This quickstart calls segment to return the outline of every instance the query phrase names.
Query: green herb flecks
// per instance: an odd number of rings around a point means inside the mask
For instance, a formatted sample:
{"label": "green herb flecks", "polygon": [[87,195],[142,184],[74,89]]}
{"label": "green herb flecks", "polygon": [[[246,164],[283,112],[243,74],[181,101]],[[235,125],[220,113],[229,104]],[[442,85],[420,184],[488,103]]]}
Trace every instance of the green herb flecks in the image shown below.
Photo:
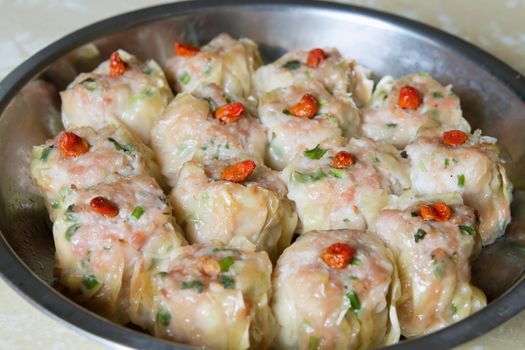
{"label": "green herb flecks", "polygon": [[419,217],[419,213],[417,211],[413,211],[412,213],[411,211],[411,216],[414,217]]}
{"label": "green herb flecks", "polygon": [[320,344],[320,340],[319,338],[314,336],[310,336],[308,344],[308,350],[316,350],[319,348]]}
{"label": "green herb flecks", "polygon": [[476,229],[474,227],[465,225],[460,225],[459,227],[460,231],[469,235],[475,236],[476,234]]}
{"label": "green herb flecks", "polygon": [[91,92],[95,90],[96,90],[96,85],[93,84],[97,82],[93,79],[94,78],[88,77],[80,83],[85,89]]}
{"label": "green herb flecks", "polygon": [[376,165],[381,163],[380,159],[376,157],[374,157],[372,161],[375,165],[376,163]]}
{"label": "green herb flecks", "polygon": [[187,85],[191,80],[191,76],[187,72],[183,72],[179,77],[180,82],[184,85]]}
{"label": "green herb flecks", "polygon": [[305,173],[297,171],[294,172],[292,176],[293,181],[301,183],[308,183],[315,182],[324,178],[328,176],[327,175],[321,168],[311,173]]}
{"label": "green herb flecks", "polygon": [[443,98],[444,97],[442,93],[441,95],[441,93],[436,91],[437,92],[433,92],[432,95],[434,98],[439,99]]}
{"label": "green herb flecks", "polygon": [[451,311],[452,315],[456,315],[457,313],[457,306],[453,303],[451,303]]}
{"label": "green herb flecks", "polygon": [[356,293],[352,291],[350,291],[345,295],[348,300],[349,300],[350,304],[350,306],[349,310],[355,312],[357,312],[361,307],[360,301]]}
{"label": "green herb flecks", "polygon": [[220,276],[220,281],[224,287],[226,289],[230,289],[234,288],[234,279],[226,275],[222,274]]}
{"label": "green herb flecks", "polygon": [[463,174],[461,174],[457,176],[457,185],[459,188],[463,188],[465,184],[465,175]]}
{"label": "green herb flecks", "polygon": [[291,70],[295,70],[299,68],[301,64],[300,61],[296,60],[291,60],[282,65],[282,68],[285,68]]}
{"label": "green herb flecks", "polygon": [[73,236],[80,227],[80,225],[78,224],[74,224],[67,229],[65,233],[65,237],[67,241],[71,241],[72,236]]}
{"label": "green herb flecks", "polygon": [[351,265],[353,265],[357,266],[361,264],[361,260],[355,257],[353,257],[350,262]]}
{"label": "green herb flecks", "polygon": [[94,275],[89,275],[82,280],[82,283],[87,290],[91,289],[99,285],[99,283],[97,279]]}
{"label": "green herb flecks", "polygon": [[304,152],[304,156],[314,160],[318,160],[320,159],[326,154],[327,150],[325,149],[320,148],[320,147],[319,143],[315,148],[305,151]]}
{"label": "green herb flecks", "polygon": [[330,172],[334,177],[338,179],[342,179],[344,174],[344,169],[342,169],[330,168]]}
{"label": "green herb flecks", "polygon": [[144,213],[144,209],[140,206],[136,206],[131,214],[136,220],[139,220]]}
{"label": "green herb flecks", "polygon": [[168,327],[170,325],[171,319],[171,314],[168,312],[164,310],[161,310],[157,313],[156,318],[156,322],[162,326],[164,327]]}
{"label": "green herb flecks", "polygon": [[47,162],[47,160],[51,151],[53,150],[54,146],[52,145],[43,149],[40,158],[40,160],[44,162]]}
{"label": "green herb flecks", "polygon": [[445,261],[443,260],[437,260],[435,256],[433,255],[432,254],[432,259],[434,266],[435,264],[434,273],[435,277],[439,278],[443,277],[445,269]]}
{"label": "green herb flecks", "polygon": [[230,256],[222,258],[218,262],[222,273],[223,272],[228,272],[230,268],[235,262],[235,260]]}
{"label": "green herb flecks", "polygon": [[396,128],[398,124],[394,123],[388,123],[386,126],[389,128]]}
{"label": "green herb flecks", "polygon": [[111,137],[110,136],[107,140],[111,142],[114,146],[117,151],[121,151],[128,154],[132,155],[134,150],[133,146],[129,145],[123,145],[118,142],[113,138]]}
{"label": "green herb flecks", "polygon": [[186,281],[182,282],[181,287],[181,289],[193,289],[197,291],[198,293],[202,293],[204,290],[204,284],[201,282],[197,280],[193,280],[191,281]]}
{"label": "green herb flecks", "polygon": [[450,164],[450,162],[449,158],[447,158],[444,160],[444,165],[446,169]]}
{"label": "green herb flecks", "polygon": [[424,238],[427,233],[426,231],[420,228],[419,228],[416,233],[415,235],[414,233],[414,239],[416,243],[417,243]]}
{"label": "green herb flecks", "polygon": [[75,204],[72,204],[68,206],[66,210],[65,217],[66,221],[69,221],[73,222],[75,221],[74,212],[75,208]]}

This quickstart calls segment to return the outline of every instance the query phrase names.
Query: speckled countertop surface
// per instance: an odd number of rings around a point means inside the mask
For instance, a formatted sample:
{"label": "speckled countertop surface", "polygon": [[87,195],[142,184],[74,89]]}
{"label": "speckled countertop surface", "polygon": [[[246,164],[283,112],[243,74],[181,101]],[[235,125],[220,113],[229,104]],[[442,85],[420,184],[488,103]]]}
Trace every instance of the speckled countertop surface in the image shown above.
{"label": "speckled countertop surface", "polygon": [[[339,2],[356,4],[382,10],[407,17],[432,25],[469,41],[491,53],[525,75],[525,0],[442,0],[438,1],[426,0],[419,1],[407,0],[356,0]],[[0,51],[2,55],[0,62],[0,79],[22,62],[42,48],[70,32],[91,23],[110,16],[144,7],[167,2],[163,1],[134,0],[118,1],[96,0],[0,0]],[[38,310],[18,295],[0,279],[0,349],[81,349],[85,350],[106,349],[103,345],[64,326]],[[493,331],[458,348],[462,350],[486,350],[525,349],[525,311]]]}

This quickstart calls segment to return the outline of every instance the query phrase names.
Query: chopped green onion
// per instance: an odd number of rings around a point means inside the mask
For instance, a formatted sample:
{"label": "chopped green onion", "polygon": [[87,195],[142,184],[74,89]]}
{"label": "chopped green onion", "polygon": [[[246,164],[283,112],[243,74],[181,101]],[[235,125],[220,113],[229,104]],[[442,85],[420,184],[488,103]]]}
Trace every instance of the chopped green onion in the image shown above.
{"label": "chopped green onion", "polygon": [[387,126],[389,128],[396,128],[398,124],[394,123],[388,123]]}
{"label": "chopped green onion", "polygon": [[47,162],[48,157],[50,153],[54,147],[53,145],[48,147],[47,147],[43,149],[42,154],[41,152],[40,160],[44,162]]}
{"label": "chopped green onion", "polygon": [[411,211],[411,216],[414,217],[419,217],[419,213],[417,211],[413,211],[412,213]]}
{"label": "chopped green onion", "polygon": [[355,257],[353,257],[350,262],[351,265],[353,265],[357,266],[361,264],[361,260]]}
{"label": "chopped green onion", "polygon": [[345,223],[350,223],[350,219],[346,218],[344,218],[343,221]]}
{"label": "chopped green onion", "polygon": [[204,290],[204,284],[201,282],[197,280],[193,280],[191,281],[186,281],[182,282],[181,289],[195,289],[198,293],[202,293]]}
{"label": "chopped green onion", "polygon": [[446,158],[444,161],[445,168],[447,168],[449,166],[450,162],[449,158]]}
{"label": "chopped green onion", "polygon": [[464,187],[465,181],[465,175],[463,174],[461,174],[457,176],[457,184],[459,188],[460,186],[460,188]]}
{"label": "chopped green onion", "polygon": [[235,260],[230,256],[228,256],[218,261],[218,262],[220,266],[221,272],[228,272],[230,268],[235,262]]}
{"label": "chopped green onion", "polygon": [[317,160],[321,159],[327,151],[328,150],[320,148],[320,147],[319,143],[315,148],[305,151],[304,152],[304,156],[305,156],[311,159]]}
{"label": "chopped green onion", "polygon": [[373,161],[374,164],[380,164],[381,162],[379,158],[375,157],[374,157],[372,161]]}
{"label": "chopped green onion", "polygon": [[348,291],[350,292],[346,293],[346,297],[350,302],[350,311],[356,311],[360,310],[361,306],[360,301],[356,293],[352,291]]}
{"label": "chopped green onion", "polygon": [[320,345],[320,340],[319,338],[314,336],[310,336],[308,346],[308,350],[318,350],[318,349]]}
{"label": "chopped green onion", "polygon": [[294,180],[301,183],[305,183],[314,182],[324,178],[328,176],[327,175],[320,167],[318,170],[312,173],[304,173],[297,171],[294,172],[292,176],[293,176],[293,180]]}
{"label": "chopped green onion", "polygon": [[171,321],[171,314],[168,312],[164,310],[161,310],[157,313],[156,318],[156,322],[163,326],[164,327],[168,327]]}
{"label": "chopped green onion", "polygon": [[131,214],[136,220],[139,220],[144,213],[144,209],[140,206],[136,206]]}
{"label": "chopped green onion", "polygon": [[233,278],[223,274],[221,274],[220,277],[220,281],[223,285],[225,289],[232,289],[234,286],[234,282]]}
{"label": "chopped green onion", "polygon": [[414,236],[414,238],[416,243],[423,239],[427,233],[426,231],[420,228],[419,228]]}
{"label": "chopped green onion", "polygon": [[453,303],[451,303],[451,309],[452,315],[456,315],[457,313],[457,306]]}
{"label": "chopped green onion", "polygon": [[283,108],[282,113],[286,115],[290,115],[290,113],[288,109],[284,109]]}
{"label": "chopped green onion", "polygon": [[67,221],[75,221],[75,219],[73,215],[74,214],[75,204],[72,204],[67,207],[65,216]]}
{"label": "chopped green onion", "polygon": [[80,225],[79,224],[75,224],[71,226],[66,230],[65,235],[66,240],[70,241],[72,237],[80,227]]}
{"label": "chopped green onion", "polygon": [[433,92],[432,95],[434,98],[438,99],[443,98],[443,95],[439,92],[435,91],[437,92]]}
{"label": "chopped green onion", "polygon": [[131,155],[134,150],[134,148],[130,145],[122,145],[113,138],[111,137],[110,136],[107,140],[114,144],[115,149],[118,151],[122,151]]}
{"label": "chopped green onion", "polygon": [[436,265],[436,266],[434,270],[434,275],[439,278],[443,277],[444,273],[445,263],[443,260],[437,261],[434,257],[434,262]]}
{"label": "chopped green onion", "polygon": [[186,85],[190,82],[191,78],[191,77],[187,72],[183,72],[179,78],[180,82],[184,85]]}
{"label": "chopped green onion", "polygon": [[299,68],[301,64],[300,61],[296,60],[291,60],[293,61],[289,61],[282,65],[282,68],[285,68],[291,70],[295,70]]}
{"label": "chopped green onion", "polygon": [[460,231],[469,234],[467,235],[472,235],[472,236],[476,235],[476,231],[474,227],[465,225],[460,225],[459,227]]}
{"label": "chopped green onion", "polygon": [[97,279],[94,275],[89,275],[82,280],[82,284],[88,289],[91,289],[97,286],[99,283]]}
{"label": "chopped green onion", "polygon": [[80,83],[85,89],[91,92],[95,90],[96,90],[96,86],[94,86],[91,84],[96,82],[95,81],[93,78],[89,77],[87,78],[81,82]]}
{"label": "chopped green onion", "polygon": [[334,177],[338,179],[342,179],[344,174],[344,169],[342,169],[330,168],[330,172]]}

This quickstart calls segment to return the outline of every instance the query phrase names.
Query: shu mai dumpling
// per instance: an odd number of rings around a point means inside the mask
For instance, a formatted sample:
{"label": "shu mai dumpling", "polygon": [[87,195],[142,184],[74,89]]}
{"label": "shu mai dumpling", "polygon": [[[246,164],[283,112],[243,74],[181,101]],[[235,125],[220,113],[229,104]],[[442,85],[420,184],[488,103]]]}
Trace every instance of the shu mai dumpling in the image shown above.
{"label": "shu mai dumpling", "polygon": [[103,62],[93,71],[89,73],[81,73],[65,90],[60,93],[62,101],[62,120],[66,129],[88,126],[99,129],[111,124],[122,124],[127,127],[147,145],[150,141],[150,132],[153,127],[173,96],[163,71],[155,61],[149,60],[144,63],[140,62],[136,57],[122,50],[118,50],[111,55],[110,59]]}
{"label": "shu mai dumpling", "polygon": [[333,231],[313,231],[300,236],[280,257],[274,270],[272,308],[279,327],[279,331],[274,344],[277,349],[366,349],[394,343],[399,340],[399,329],[395,307],[399,294],[399,282],[393,257],[380,240],[375,236],[361,231],[343,230]]}
{"label": "shu mai dumpling", "polygon": [[269,300],[271,293],[271,279],[272,265],[266,253],[199,245],[192,245],[175,249],[170,258],[151,272],[149,284],[144,290],[140,307],[132,317],[133,322],[148,330],[156,336],[207,349],[267,349],[275,334],[275,321],[269,306]]}
{"label": "shu mai dumpling", "polygon": [[396,304],[402,335],[408,338],[420,336],[437,330],[452,324],[476,312],[486,305],[486,299],[484,293],[470,283],[471,261],[480,249],[474,212],[471,208],[459,204],[451,205],[441,202],[425,202],[408,207],[406,210],[385,210],[377,217],[375,232],[392,251],[397,265],[401,282],[401,297]]}
{"label": "shu mai dumpling", "polygon": [[56,250],[56,259],[55,264],[58,280],[68,291],[72,298],[100,314],[122,324],[128,322],[130,309],[135,307],[146,279],[146,272],[168,256],[172,249],[185,244],[185,240],[175,227],[171,209],[166,203],[164,194],[153,178],[145,176],[128,178],[119,178],[116,182],[98,185],[87,189],[68,188],[65,192],[53,228],[53,233]]}
{"label": "shu mai dumpling", "polygon": [[225,169],[252,162],[235,158],[222,161],[210,161],[203,164],[188,162],[183,166],[178,181],[169,198],[178,221],[186,232],[187,239],[191,243],[222,244],[226,246],[267,251],[275,259],[290,243],[298,219],[292,204],[286,197],[286,186],[279,177],[277,172],[267,168],[262,164],[257,164],[251,174],[241,181],[224,179],[223,174]]}

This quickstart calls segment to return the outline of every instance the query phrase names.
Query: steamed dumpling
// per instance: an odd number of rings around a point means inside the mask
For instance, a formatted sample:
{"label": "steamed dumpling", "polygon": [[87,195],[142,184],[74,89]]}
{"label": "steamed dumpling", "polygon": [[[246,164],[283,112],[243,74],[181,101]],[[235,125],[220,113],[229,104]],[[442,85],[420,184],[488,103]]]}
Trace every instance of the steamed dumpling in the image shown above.
{"label": "steamed dumpling", "polygon": [[[264,94],[259,101],[258,111],[261,122],[268,130],[268,136],[269,142],[267,156],[268,163],[272,168],[280,170],[287,166],[303,146],[309,149],[314,147],[325,140],[340,136],[350,137],[357,136],[360,124],[360,113],[350,98],[336,98],[326,91],[322,84],[317,81],[310,79],[288,87],[276,89]],[[313,117],[309,118],[295,116],[290,113],[290,109],[301,101],[306,94],[315,100],[317,111]]]}
{"label": "steamed dumpling", "polygon": [[244,38],[237,40],[233,39],[227,34],[222,33],[207,44],[200,48],[199,52],[190,57],[175,56],[166,62],[167,74],[174,83],[177,91],[191,93],[199,90],[210,84],[215,84],[221,87],[228,97],[239,99],[251,97],[253,89],[251,77],[255,69],[259,66],[261,61],[257,46],[252,40]]}
{"label": "steamed dumpling", "polygon": [[175,227],[170,207],[166,204],[163,192],[151,177],[139,176],[130,178],[120,178],[115,183],[97,185],[88,189],[69,188],[64,194],[62,208],[58,213],[53,228],[53,233],[56,250],[56,269],[60,283],[67,288],[72,298],[104,316],[123,324],[129,321],[129,313],[131,308],[135,307],[146,279],[145,273],[168,256],[173,249],[185,244],[185,240]]}
{"label": "steamed dumpling", "polygon": [[[275,343],[277,349],[366,349],[394,343],[399,340],[399,329],[395,307],[399,294],[399,282],[394,261],[391,254],[377,237],[360,231],[340,230],[338,231],[312,231],[301,236],[280,257],[274,271],[272,307],[279,326],[279,331]],[[335,245],[346,245],[353,253],[353,258],[346,262],[346,266],[333,266],[338,260],[326,260],[325,254]]]}
{"label": "steamed dumpling", "polygon": [[[283,170],[282,177],[288,185],[288,198],[294,201],[301,224],[300,231],[305,232],[313,230],[341,229],[346,228],[363,230],[372,227],[376,217],[384,206],[389,203],[390,195],[410,187],[409,171],[408,164],[393,146],[383,143],[379,143],[366,138],[358,139],[353,139],[349,142],[341,138],[323,142],[309,150],[303,148],[288,167]],[[351,165],[338,168],[333,166],[334,156],[346,153],[354,160]]]}
{"label": "steamed dumpling", "polygon": [[134,56],[122,50],[117,51],[121,60],[125,62],[127,70],[120,75],[114,76],[110,74],[110,60],[103,61],[92,73],[82,73],[61,93],[62,105],[62,120],[66,129],[88,126],[99,129],[111,124],[123,124],[127,127],[147,145],[150,141],[150,131],[170,101],[173,96],[163,71],[157,63],[152,60],[142,63]]}
{"label": "steamed dumpling", "polygon": [[238,183],[222,180],[221,173],[224,169],[236,163],[240,158],[221,161],[212,161],[202,164],[195,162],[187,162],[182,168],[178,182],[169,197],[177,219],[184,229],[189,243],[219,244],[246,249],[266,250],[273,259],[289,245],[297,222],[297,218],[292,204],[286,197],[286,185],[280,180],[278,173],[258,163],[253,173],[245,181]]}
{"label": "steamed dumpling", "polygon": [[371,96],[373,85],[373,81],[369,79],[370,71],[356,64],[356,62],[346,60],[336,48],[328,48],[323,50],[324,54],[324,59],[315,67],[308,66],[307,61],[308,61],[309,51],[296,51],[288,52],[276,61],[270,64],[261,67],[254,73],[254,83],[258,96],[276,89],[281,88],[289,87],[297,84],[304,80],[314,79],[320,82],[331,94],[339,96],[351,96],[358,106],[362,106],[368,102]]}
{"label": "steamed dumpling", "polygon": [[402,288],[401,297],[397,303],[397,311],[401,327],[401,334],[408,338],[420,336],[441,329],[474,313],[486,305],[486,299],[484,293],[470,283],[470,261],[479,251],[479,239],[477,235],[474,211],[470,208],[462,205],[450,205],[451,217],[445,221],[423,220],[419,213],[420,203],[405,210],[384,210],[377,218],[375,232],[393,252],[398,268]]}
{"label": "steamed dumpling", "polygon": [[[48,206],[51,214],[57,209],[62,208],[64,192],[72,186],[81,189],[86,189],[101,183],[114,181],[118,176],[129,177],[139,175],[149,175],[160,178],[159,168],[153,160],[153,152],[138,139],[123,127],[110,126],[96,131],[89,127],[80,128],[58,134],[55,138],[49,140],[43,145],[33,147],[31,165],[31,174],[34,180],[46,196]],[[78,155],[72,156],[64,152],[61,148],[61,141],[66,138],[72,134],[80,137],[79,143],[84,143],[85,149],[81,150]]]}
{"label": "steamed dumpling", "polygon": [[512,199],[512,188],[499,155],[499,150],[493,138],[482,136],[480,132],[476,132],[472,135],[468,135],[468,140],[463,144],[455,146],[449,146],[444,144],[441,138],[420,137],[406,148],[410,163],[410,168],[413,191],[419,194],[431,194],[444,193],[456,191],[462,194],[465,204],[470,206],[476,210],[480,220],[479,231],[483,245],[491,244],[498,237],[504,234],[506,226],[510,221],[510,203]]}
{"label": "steamed dumpling", "polygon": [[133,316],[133,321],[157,336],[206,349],[267,349],[275,335],[275,321],[269,306],[272,265],[266,253],[199,245],[193,245],[175,249],[170,258],[152,272],[149,285],[144,291],[138,312]]}
{"label": "steamed dumpling", "polygon": [[[229,123],[223,123],[214,117],[210,108],[210,103],[203,99],[197,98],[189,94],[181,93],[172,101],[152,132],[152,145],[155,151],[162,170],[163,175],[167,178],[170,185],[175,186],[179,172],[184,163],[191,160],[198,161],[225,159],[236,157],[249,158],[259,161],[263,160],[266,144],[266,135],[263,127],[258,120],[253,117],[245,110],[240,119]],[[216,96],[213,101],[221,100]]]}
{"label": "steamed dumpling", "polygon": [[[362,131],[364,135],[375,140],[385,141],[399,148],[403,148],[420,134],[432,135],[439,134],[446,129],[459,129],[470,133],[470,124],[463,118],[459,99],[451,90],[451,85],[444,87],[426,73],[417,73],[408,75],[396,80],[389,76],[383,77],[376,87],[371,102],[363,111],[363,120]],[[421,104],[415,109],[404,109],[399,106],[398,101],[400,90],[407,86],[415,88],[421,99]]]}

